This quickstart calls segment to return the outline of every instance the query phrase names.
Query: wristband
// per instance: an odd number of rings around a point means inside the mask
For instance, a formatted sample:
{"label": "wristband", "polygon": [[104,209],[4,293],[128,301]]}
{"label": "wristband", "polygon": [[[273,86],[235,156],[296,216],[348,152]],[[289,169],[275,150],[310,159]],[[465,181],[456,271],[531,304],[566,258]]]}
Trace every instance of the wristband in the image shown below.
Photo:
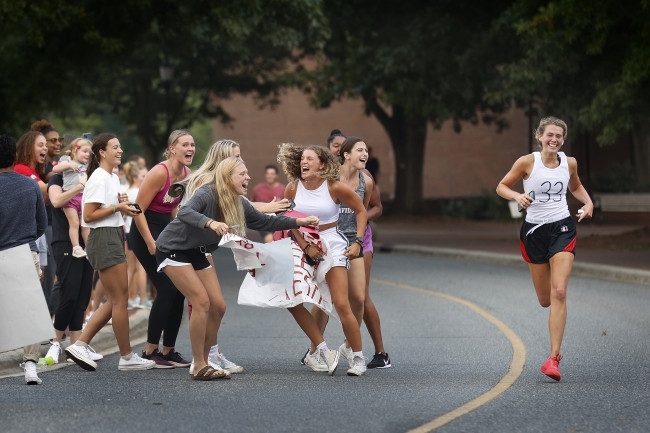
{"label": "wristband", "polygon": [[116,205],[112,205],[112,214],[115,214],[117,210],[116,207]]}

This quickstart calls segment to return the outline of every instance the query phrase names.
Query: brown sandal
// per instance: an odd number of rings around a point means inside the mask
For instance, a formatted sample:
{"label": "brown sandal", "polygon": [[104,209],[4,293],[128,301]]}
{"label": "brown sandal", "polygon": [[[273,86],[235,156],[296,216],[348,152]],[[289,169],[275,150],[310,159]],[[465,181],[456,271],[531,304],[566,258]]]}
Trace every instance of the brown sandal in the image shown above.
{"label": "brown sandal", "polygon": [[220,379],[228,379],[231,377],[223,370],[217,370],[209,366],[206,366],[203,368],[194,375],[192,377],[193,380],[204,381],[208,381]]}

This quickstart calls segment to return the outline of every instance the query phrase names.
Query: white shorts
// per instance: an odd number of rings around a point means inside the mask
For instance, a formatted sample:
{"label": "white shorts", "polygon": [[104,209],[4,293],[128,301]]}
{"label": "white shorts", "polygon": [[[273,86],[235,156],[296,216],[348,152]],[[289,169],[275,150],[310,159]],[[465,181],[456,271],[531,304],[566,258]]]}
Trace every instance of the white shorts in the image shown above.
{"label": "white shorts", "polygon": [[332,267],[344,267],[349,270],[349,259],[344,254],[345,250],[349,247],[348,239],[339,231],[337,227],[334,227],[319,233],[322,238],[326,239],[329,246],[329,251],[332,257],[333,261]]}

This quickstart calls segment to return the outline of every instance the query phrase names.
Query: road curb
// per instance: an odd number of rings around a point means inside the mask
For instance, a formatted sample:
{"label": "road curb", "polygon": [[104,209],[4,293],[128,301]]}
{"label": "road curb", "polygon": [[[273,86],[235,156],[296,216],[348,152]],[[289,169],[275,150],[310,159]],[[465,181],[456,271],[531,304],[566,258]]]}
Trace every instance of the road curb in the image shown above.
{"label": "road curb", "polygon": [[[22,373],[22,369],[18,365],[22,363],[23,353],[23,349],[18,349],[0,353],[0,377],[7,375],[13,375]],[[129,317],[129,331],[131,342],[145,335],[148,327],[149,309],[142,309],[137,311]],[[97,333],[91,342],[91,346],[99,353],[115,347],[117,343],[113,331],[112,326],[107,325]],[[41,356],[45,356],[50,346],[48,345],[41,345]],[[65,366],[65,354],[62,353],[60,360],[56,367]],[[70,343],[67,339],[61,345],[64,350]],[[51,367],[45,367],[49,369],[55,369]]]}
{"label": "road curb", "polygon": [[[374,247],[381,252],[392,253],[420,254],[454,259],[505,265],[526,268],[526,264],[519,255],[448,248],[431,247],[416,245],[396,244],[396,245],[376,243]],[[607,265],[582,262],[578,261],[573,264],[573,274],[585,277],[641,284],[650,286],[650,271]]]}

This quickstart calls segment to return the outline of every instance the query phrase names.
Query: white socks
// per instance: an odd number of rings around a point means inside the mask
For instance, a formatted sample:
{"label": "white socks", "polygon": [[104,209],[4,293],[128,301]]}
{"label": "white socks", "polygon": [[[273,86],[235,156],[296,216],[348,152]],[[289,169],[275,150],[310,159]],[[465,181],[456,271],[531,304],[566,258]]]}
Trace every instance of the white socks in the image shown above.
{"label": "white socks", "polygon": [[316,350],[326,350],[328,349],[327,345],[325,341],[323,341],[318,345],[316,346]]}
{"label": "white socks", "polygon": [[133,355],[133,352],[129,353],[128,355],[122,356],[120,357],[126,361],[130,361]]}
{"label": "white socks", "polygon": [[219,350],[219,347],[217,343],[216,345],[212,346],[209,353],[211,355],[218,354]]}
{"label": "white socks", "polygon": [[363,358],[363,352],[361,351],[357,352],[353,352],[354,357],[358,357]]}

